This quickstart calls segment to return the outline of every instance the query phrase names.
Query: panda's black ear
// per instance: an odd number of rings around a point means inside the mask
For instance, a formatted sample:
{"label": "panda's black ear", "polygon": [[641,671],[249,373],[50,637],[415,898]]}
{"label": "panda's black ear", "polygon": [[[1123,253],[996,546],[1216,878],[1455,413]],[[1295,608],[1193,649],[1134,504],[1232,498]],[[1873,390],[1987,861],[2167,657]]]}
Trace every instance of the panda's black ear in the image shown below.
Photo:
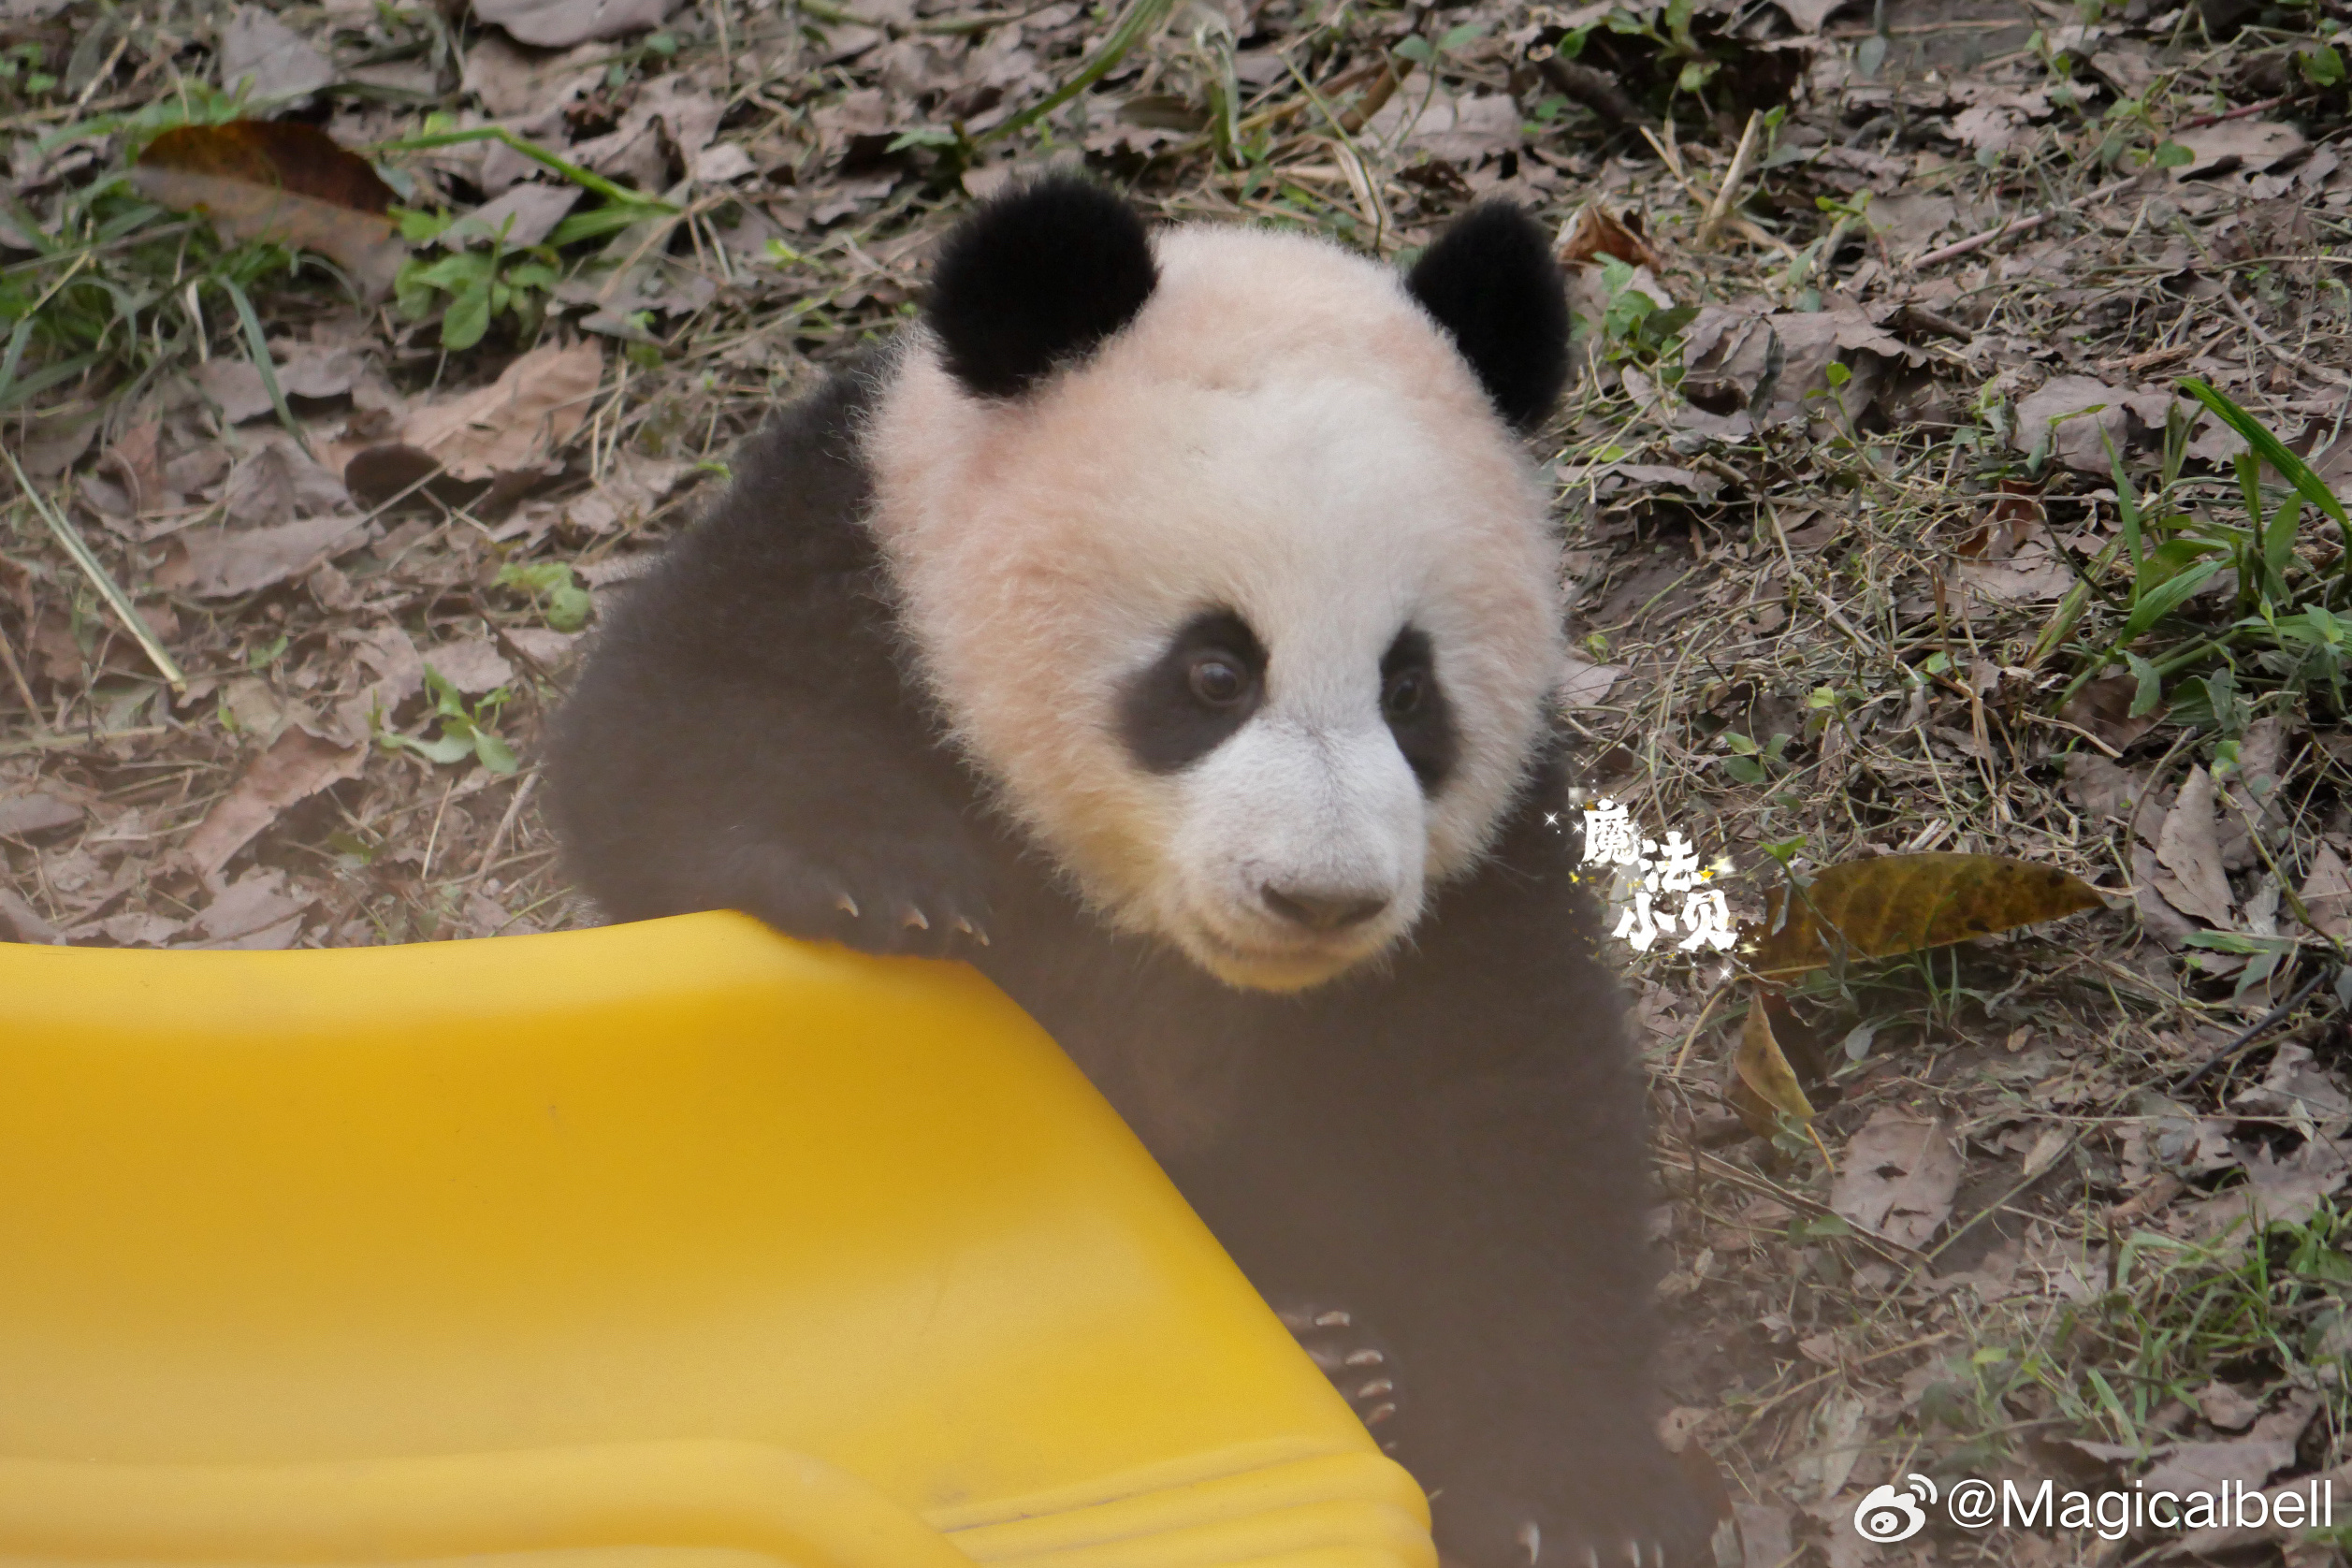
{"label": "panda's black ear", "polygon": [[1447,229],[1420,257],[1406,280],[1409,291],[1450,334],[1498,410],[1515,428],[1530,432],[1548,415],[1567,378],[1569,318],[1564,282],[1544,228],[1517,206],[1497,200],[1474,207]]}
{"label": "panda's black ear", "polygon": [[1067,359],[1082,355],[1125,327],[1145,304],[1158,279],[1143,222],[1127,203],[1088,180],[1059,175],[990,199],[951,233],[936,265],[925,317],[943,346],[946,368],[971,391],[986,398],[1017,396]]}

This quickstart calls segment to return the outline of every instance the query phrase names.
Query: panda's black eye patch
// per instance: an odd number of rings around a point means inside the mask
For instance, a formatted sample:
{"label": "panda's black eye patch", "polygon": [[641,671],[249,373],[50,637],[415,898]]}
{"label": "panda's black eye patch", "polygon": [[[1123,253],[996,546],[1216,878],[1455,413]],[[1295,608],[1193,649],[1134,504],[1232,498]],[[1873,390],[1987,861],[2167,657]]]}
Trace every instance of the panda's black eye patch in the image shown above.
{"label": "panda's black eye patch", "polygon": [[1443,689],[1437,677],[1432,644],[1427,633],[1408,625],[1392,643],[1381,662],[1381,712],[1401,751],[1428,794],[1433,794],[1445,781],[1457,763],[1460,741]]}
{"label": "panda's black eye patch", "polygon": [[1263,646],[1245,622],[1230,611],[1217,610],[1199,614],[1176,632],[1160,657],[1129,681],[1119,701],[1118,718],[1121,738],[1141,767],[1153,773],[1174,773],[1205,756],[1244,724],[1262,700],[1267,656]]}

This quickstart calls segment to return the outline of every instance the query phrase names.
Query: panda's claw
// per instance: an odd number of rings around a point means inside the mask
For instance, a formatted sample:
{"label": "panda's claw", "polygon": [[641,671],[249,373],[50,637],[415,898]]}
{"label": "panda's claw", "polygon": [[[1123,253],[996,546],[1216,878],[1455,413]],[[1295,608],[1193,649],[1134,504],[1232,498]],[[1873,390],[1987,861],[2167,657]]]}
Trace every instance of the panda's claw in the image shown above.
{"label": "panda's claw", "polygon": [[931,923],[922,909],[910,905],[904,908],[901,915],[901,924],[904,929],[928,931]]}
{"label": "panda's claw", "polygon": [[851,919],[860,918],[860,907],[856,901],[847,891],[835,894],[834,905],[835,908]]}

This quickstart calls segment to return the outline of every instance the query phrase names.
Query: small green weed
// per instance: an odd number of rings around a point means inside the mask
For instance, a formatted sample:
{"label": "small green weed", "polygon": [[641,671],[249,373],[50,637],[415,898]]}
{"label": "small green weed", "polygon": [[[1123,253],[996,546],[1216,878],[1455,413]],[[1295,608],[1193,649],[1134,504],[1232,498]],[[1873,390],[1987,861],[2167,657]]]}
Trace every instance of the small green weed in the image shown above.
{"label": "small green weed", "polygon": [[469,705],[460,692],[428,664],[425,674],[427,687],[434,701],[441,734],[428,741],[385,728],[378,731],[379,741],[386,749],[410,751],[433,762],[444,764],[473,758],[492,773],[509,776],[519,766],[514,750],[489,726],[509,695],[507,689],[501,687]]}
{"label": "small green weed", "polygon": [[511,562],[501,567],[496,584],[524,593],[542,614],[550,629],[566,633],[577,632],[586,625],[592,609],[590,595],[578,582],[571,565],[560,561]]}
{"label": "small green weed", "polygon": [[[2352,628],[2342,616],[2347,590],[2344,555],[2325,571],[2297,550],[2305,502],[2344,530],[2345,509],[2310,468],[2246,411],[2202,381],[2185,380],[2181,388],[2249,443],[2234,461],[2243,519],[2189,510],[2182,496],[2180,471],[2189,421],[2176,408],[2169,423],[2158,487],[2143,496],[2110,446],[2119,523],[2116,538],[2090,563],[2070,555],[2080,577],[2036,644],[2035,657],[2063,645],[2081,661],[2061,704],[2107,666],[2120,661],[2136,677],[2135,717],[2170,703],[2175,718],[2230,734],[2242,732],[2252,698],[2272,690],[2310,699],[2339,716],[2345,712],[2345,675],[2352,651]],[[2226,571],[2235,573],[2234,619],[2219,624],[2197,615],[2193,602]],[[2103,636],[2069,643],[2095,599],[2112,617]],[[2266,491],[2260,478],[2266,465],[2287,482],[2285,492]],[[2118,564],[2126,574],[2120,585],[2108,580]],[[2260,688],[2242,697],[2241,682]]]}
{"label": "small green weed", "polygon": [[[536,332],[551,291],[561,279],[559,256],[550,245],[508,250],[501,236],[493,238],[487,249],[450,248],[434,259],[414,255],[402,265],[395,282],[395,298],[403,315],[420,322],[440,312],[442,346],[455,353],[479,344],[498,317],[512,315],[522,338]],[[399,214],[401,234],[413,245],[443,239],[456,219],[452,213],[405,211]]]}

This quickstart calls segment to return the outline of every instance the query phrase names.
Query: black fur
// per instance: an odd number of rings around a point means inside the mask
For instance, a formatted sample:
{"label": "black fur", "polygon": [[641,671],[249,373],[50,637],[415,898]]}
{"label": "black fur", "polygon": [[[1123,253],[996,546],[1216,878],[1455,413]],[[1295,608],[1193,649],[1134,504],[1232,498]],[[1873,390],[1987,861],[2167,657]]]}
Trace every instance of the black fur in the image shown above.
{"label": "black fur", "polygon": [[[1154,773],[1173,773],[1207,755],[1240,728],[1256,710],[1262,696],[1267,653],[1248,625],[1230,611],[1209,611],[1194,618],[1172,638],[1161,659],[1131,679],[1120,704],[1121,739],[1141,768]],[[1206,703],[1192,688],[1193,668],[1204,657],[1223,660],[1246,678],[1238,700],[1218,704]]]}
{"label": "black fur", "polygon": [[[1111,933],[1082,910],[993,816],[897,664],[877,548],[857,519],[869,496],[849,433],[877,369],[870,364],[798,404],[746,446],[730,493],[613,612],[558,726],[549,765],[556,821],[578,880],[617,919],[733,906],[795,936],[969,957],[1049,1029],[1126,1117],[1251,1279],[1277,1308],[1344,1307],[1382,1351],[1385,1390],[1351,1370],[1343,1386],[1368,1416],[1393,1404],[1398,1455],[1432,1491],[1441,1549],[1468,1568],[1524,1563],[1523,1527],[1539,1529],[1544,1562],[1582,1562],[1588,1544],[1619,1563],[1631,1540],[1668,1547],[1676,1563],[1705,1561],[1706,1520],[1649,1427],[1652,1341],[1640,1083],[1587,897],[1574,883],[1561,771],[1547,756],[1484,869],[1439,894],[1394,961],[1293,996],[1227,989],[1165,944]],[[1429,655],[1401,637],[1389,665]]]}
{"label": "black fur", "polygon": [[1493,200],[1472,209],[1425,251],[1407,278],[1410,292],[1449,333],[1473,367],[1499,413],[1517,428],[1532,432],[1547,416],[1567,379],[1569,318],[1562,278],[1543,227],[1515,205]]}
{"label": "black fur", "polygon": [[1384,714],[1400,750],[1419,779],[1425,793],[1435,794],[1450,776],[1458,761],[1459,738],[1446,694],[1437,677],[1433,649],[1428,634],[1410,626],[1401,632],[1383,659],[1381,666]]}
{"label": "black fur", "polygon": [[1143,225],[1131,206],[1082,178],[1062,176],[1018,188],[983,204],[953,235],[937,261],[925,317],[942,342],[947,368],[974,393],[990,398],[1017,396],[1061,364],[1086,353],[1131,321],[1156,285],[1157,275]]}
{"label": "black fur", "polygon": [[907,753],[907,731],[876,727],[876,714],[913,715],[917,700],[897,667],[878,553],[857,519],[869,499],[869,476],[857,459],[852,428],[884,366],[877,355],[792,407],[736,455],[733,483],[714,512],[637,584],[598,632],[596,655],[560,716],[551,746],[553,820],[582,881],[603,907],[625,919],[733,907],[796,935],[835,937],[873,951],[940,953],[970,940],[956,922],[985,930],[989,887],[969,849],[978,819],[970,781],[948,751],[925,745]]}

